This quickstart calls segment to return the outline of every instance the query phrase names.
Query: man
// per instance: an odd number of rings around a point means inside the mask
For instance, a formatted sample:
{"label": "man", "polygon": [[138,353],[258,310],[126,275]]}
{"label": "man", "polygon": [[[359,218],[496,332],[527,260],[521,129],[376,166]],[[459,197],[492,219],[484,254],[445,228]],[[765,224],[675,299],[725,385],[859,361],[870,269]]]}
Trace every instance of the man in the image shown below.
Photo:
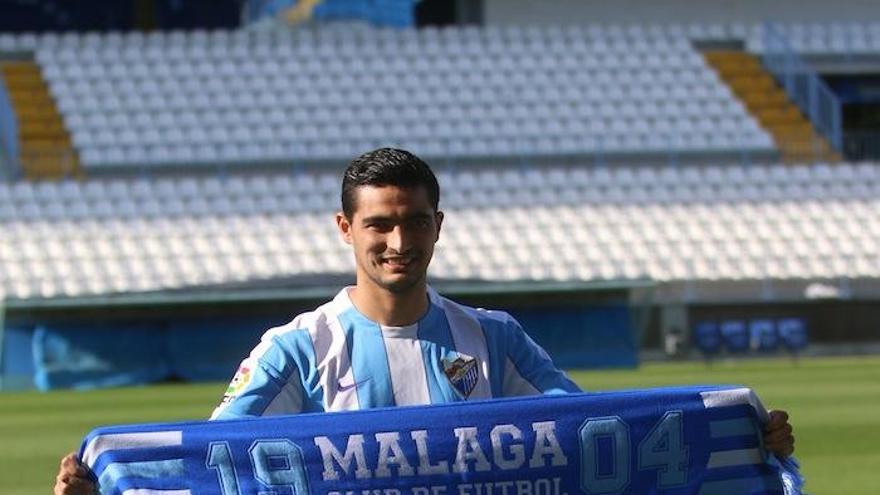
{"label": "man", "polygon": [[[534,394],[578,392],[578,387],[552,363],[547,354],[527,336],[518,323],[506,313],[480,310],[460,305],[440,296],[427,285],[426,274],[444,217],[438,208],[439,188],[435,175],[421,159],[401,149],[378,149],[355,159],[345,172],[342,187],[342,211],[335,216],[340,235],[352,247],[356,263],[356,283],[314,311],[297,316],[291,323],[268,331],[241,366],[211,419],[218,419],[450,402]],[[765,447],[783,457],[792,454],[794,442],[785,412],[774,411],[765,433]],[[73,453],[63,460],[55,489],[56,494],[87,493],[92,487]]]}

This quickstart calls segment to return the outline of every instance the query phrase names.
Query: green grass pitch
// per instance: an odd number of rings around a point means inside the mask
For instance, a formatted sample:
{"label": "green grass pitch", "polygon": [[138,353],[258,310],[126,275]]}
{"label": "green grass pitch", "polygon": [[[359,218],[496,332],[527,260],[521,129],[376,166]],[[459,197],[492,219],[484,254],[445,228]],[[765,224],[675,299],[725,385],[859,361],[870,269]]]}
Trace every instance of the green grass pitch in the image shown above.
{"label": "green grass pitch", "polygon": [[[570,374],[585,390],[603,390],[685,384],[743,384],[755,389],[768,407],[787,409],[791,414],[797,438],[796,452],[807,480],[806,491],[812,494],[861,495],[876,492],[880,457],[880,357],[810,358],[794,363],[785,359],[748,360],[714,363],[710,368],[701,363],[647,364],[636,370],[616,371],[575,371]],[[0,493],[7,495],[44,495],[51,492],[59,458],[67,452],[77,449],[83,435],[96,426],[112,424],[171,421],[206,418],[217,402],[226,384],[164,385],[83,392],[23,393],[0,393]]]}

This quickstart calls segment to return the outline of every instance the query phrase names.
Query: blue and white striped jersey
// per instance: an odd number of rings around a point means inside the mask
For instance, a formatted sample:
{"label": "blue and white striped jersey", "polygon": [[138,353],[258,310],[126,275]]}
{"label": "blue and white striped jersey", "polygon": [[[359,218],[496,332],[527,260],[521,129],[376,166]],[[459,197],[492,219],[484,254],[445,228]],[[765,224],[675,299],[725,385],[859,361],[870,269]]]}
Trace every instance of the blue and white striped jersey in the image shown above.
{"label": "blue and white striped jersey", "polygon": [[240,367],[211,419],[223,419],[323,411],[353,410],[392,406],[431,404],[490,398],[579,391],[578,387],[561,371],[555,367],[546,352],[529,337],[508,313],[471,308],[454,302],[429,289],[429,309],[418,323],[403,327],[382,326],[362,315],[349,299],[350,287],[340,291],[334,299],[311,312],[303,313],[288,324],[268,330]]}

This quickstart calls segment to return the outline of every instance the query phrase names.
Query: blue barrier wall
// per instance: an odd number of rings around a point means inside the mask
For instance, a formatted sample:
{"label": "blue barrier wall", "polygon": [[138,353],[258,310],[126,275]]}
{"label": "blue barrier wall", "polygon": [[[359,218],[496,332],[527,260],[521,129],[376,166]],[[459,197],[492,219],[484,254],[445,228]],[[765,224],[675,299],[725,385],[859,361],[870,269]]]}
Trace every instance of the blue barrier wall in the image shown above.
{"label": "blue barrier wall", "polygon": [[631,309],[624,304],[593,307],[516,310],[511,311],[534,340],[547,350],[558,366],[565,368],[589,368],[632,367],[638,365],[638,340],[631,316]]}
{"label": "blue barrier wall", "polygon": [[[14,371],[41,390],[134,385],[169,380],[204,381],[224,381],[230,379],[239,363],[257,342],[264,331],[289,320],[285,315],[279,319],[229,316],[212,318],[198,317],[172,318],[146,322],[136,320],[101,323],[67,323],[41,324],[28,331],[7,330],[6,352],[13,360],[4,359],[4,368]],[[638,341],[628,306],[608,304],[577,307],[559,307],[511,310],[534,340],[544,347],[561,368],[605,368],[637,365]]]}
{"label": "blue barrier wall", "polygon": [[2,359],[0,359],[0,376],[3,390],[34,388],[34,361],[32,357],[31,346],[34,332],[33,328],[25,326],[9,326],[3,329],[2,350]]}
{"label": "blue barrier wall", "polygon": [[39,326],[34,333],[33,348],[35,371],[35,383],[40,390],[47,390],[57,388],[91,388],[105,386],[121,386],[158,381],[170,375],[169,365],[164,348],[165,332],[160,328],[139,323],[113,327],[100,325],[60,327]]}
{"label": "blue barrier wall", "polygon": [[208,381],[222,381],[230,379],[241,360],[258,341],[263,332],[278,323],[254,318],[225,318],[219,319],[183,319],[172,322],[84,324],[70,325],[39,325],[33,334],[32,347],[34,384],[41,390],[64,388],[89,388],[134,385],[169,380]]}

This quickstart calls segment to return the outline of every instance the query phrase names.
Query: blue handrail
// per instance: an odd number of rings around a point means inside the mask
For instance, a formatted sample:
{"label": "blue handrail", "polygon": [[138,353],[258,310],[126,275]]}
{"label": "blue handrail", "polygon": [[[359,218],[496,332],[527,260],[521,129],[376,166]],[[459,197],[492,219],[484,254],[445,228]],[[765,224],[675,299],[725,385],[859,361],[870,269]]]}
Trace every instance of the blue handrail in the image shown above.
{"label": "blue handrail", "polygon": [[18,126],[15,113],[5,85],[1,77],[0,80],[0,153],[4,153],[9,169],[6,175],[13,177],[18,168],[19,156],[18,141]]}
{"label": "blue handrail", "polygon": [[842,150],[843,141],[842,132],[842,106],[839,99],[818,74],[791,46],[780,27],[773,23],[764,23],[763,36],[763,54],[762,59],[765,66],[783,87],[792,100],[810,120],[819,132],[827,138],[835,150]]}
{"label": "blue handrail", "polygon": [[[415,26],[415,5],[418,0],[321,0],[315,4],[310,19],[317,21],[350,20],[362,20],[378,26],[406,28]],[[242,11],[242,18],[245,25],[277,17],[297,4],[299,0],[247,0],[244,4]]]}

